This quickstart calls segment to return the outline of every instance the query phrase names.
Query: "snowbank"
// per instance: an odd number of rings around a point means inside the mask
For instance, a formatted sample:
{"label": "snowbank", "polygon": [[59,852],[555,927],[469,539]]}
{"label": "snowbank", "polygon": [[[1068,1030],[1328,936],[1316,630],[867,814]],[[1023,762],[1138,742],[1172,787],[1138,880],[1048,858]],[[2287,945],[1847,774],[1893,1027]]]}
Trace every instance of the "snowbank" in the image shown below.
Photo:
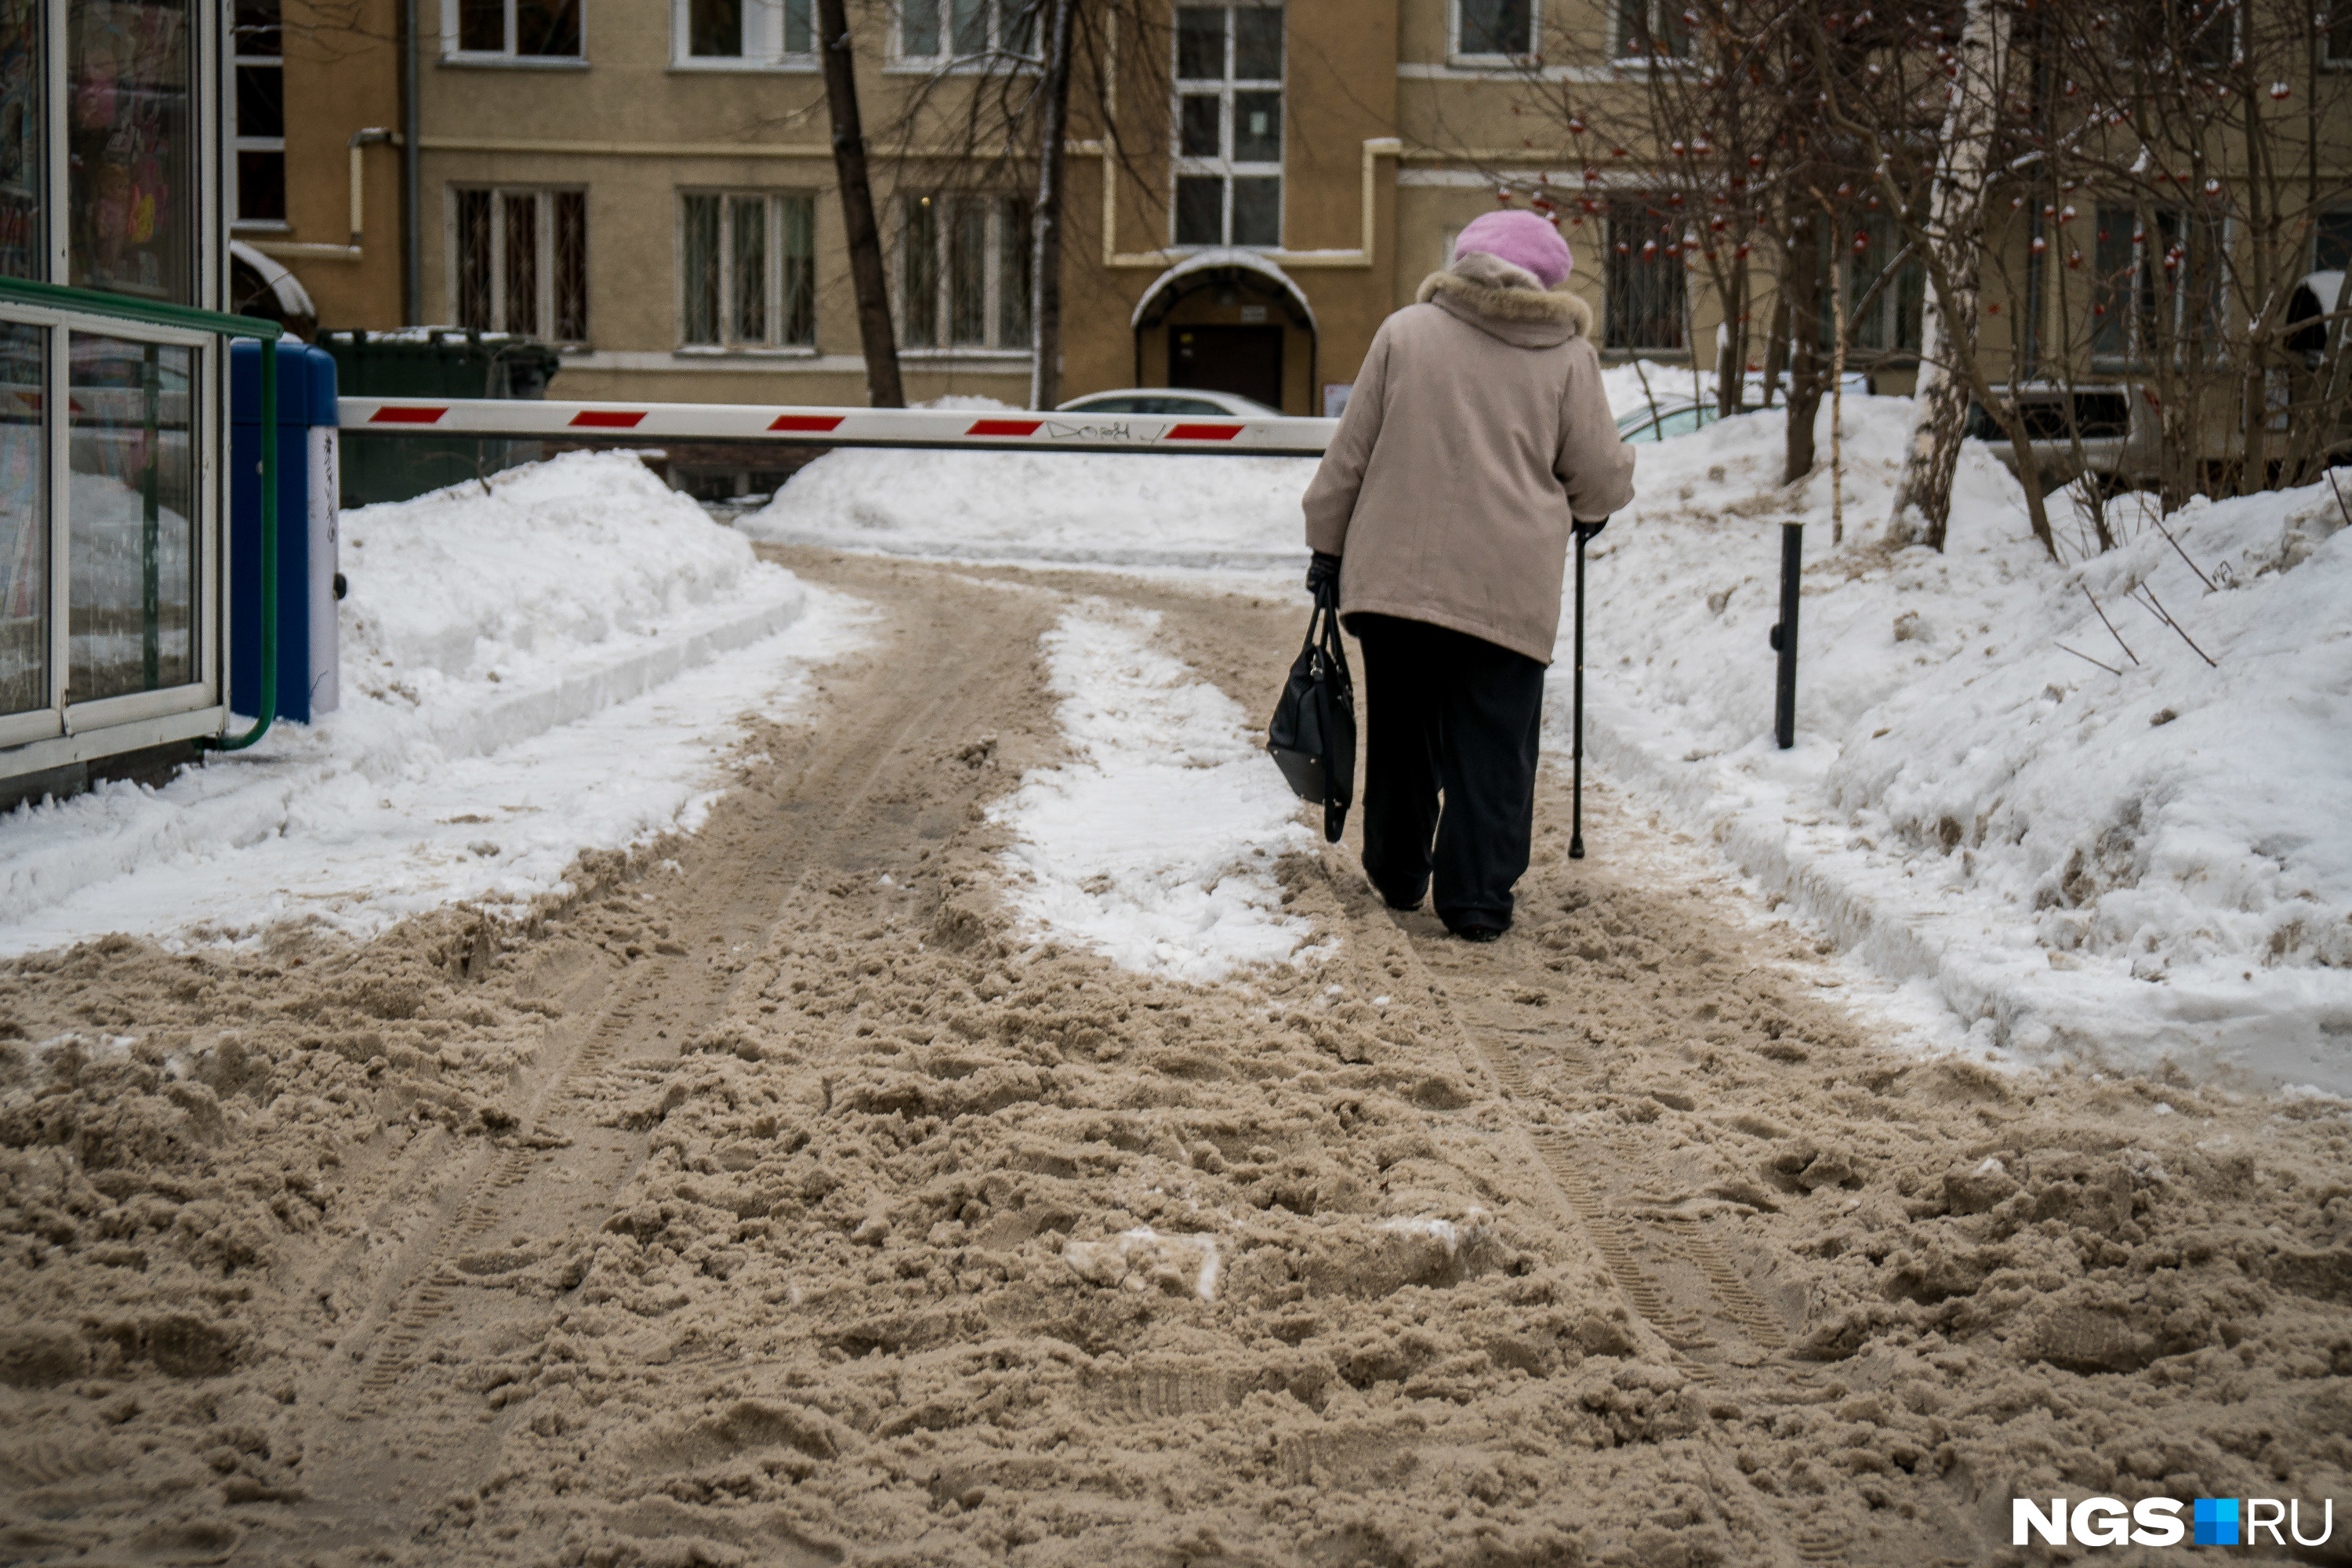
{"label": "snowbank", "polygon": [[1215,980],[1240,964],[1286,960],[1311,932],[1307,921],[1283,914],[1271,866],[1285,850],[1312,848],[1313,837],[1296,821],[1297,803],[1249,733],[1247,719],[1231,699],[1151,643],[1157,615],[1118,612],[1097,603],[1072,610],[1044,640],[1059,720],[1076,758],[1068,766],[1034,771],[992,813],[1020,836],[1004,858],[1010,901],[1033,930],[1105,953],[1128,968],[1201,981]]}
{"label": "snowbank", "polygon": [[[2352,838],[2339,804],[2352,768],[2352,536],[2328,488],[2191,507],[2166,521],[2126,508],[2120,549],[2056,565],[2031,537],[2018,486],[1979,447],[1963,458],[1948,552],[1887,549],[1880,532],[1906,437],[1906,401],[1847,398],[1846,543],[1831,545],[1827,471],[1786,493],[1777,485],[1782,416],[1755,415],[1641,450],[1638,502],[1591,549],[1588,710],[1595,757],[1631,782],[1654,788],[1770,890],[1791,898],[1885,973],[1926,980],[1987,1047],[2142,1069],[2175,1068],[2352,1092]],[[1807,524],[1797,748],[1784,754],[1770,744],[1779,531],[1784,518]],[[1553,681],[1553,720],[1566,731],[1568,683]],[[2053,500],[2064,537],[2080,527],[2064,498]]]}
{"label": "snowbank", "polygon": [[362,936],[406,915],[459,900],[515,906],[554,888],[582,848],[622,847],[698,826],[719,788],[716,766],[738,740],[737,715],[788,709],[808,663],[846,646],[847,602],[808,590],[624,454],[573,454],[418,499],[346,513],[342,563],[352,590],[341,607],[342,708],[312,726],[279,725],[253,751],[215,757],[158,791],[125,784],[0,816],[0,952],[29,951],[116,931],[235,938],[293,917]]}
{"label": "snowbank", "polygon": [[738,524],[755,539],[961,560],[1193,569],[1305,567],[1300,498],[1317,465],[1299,458],[1093,454],[842,449],[831,452],[796,473],[768,507]]}

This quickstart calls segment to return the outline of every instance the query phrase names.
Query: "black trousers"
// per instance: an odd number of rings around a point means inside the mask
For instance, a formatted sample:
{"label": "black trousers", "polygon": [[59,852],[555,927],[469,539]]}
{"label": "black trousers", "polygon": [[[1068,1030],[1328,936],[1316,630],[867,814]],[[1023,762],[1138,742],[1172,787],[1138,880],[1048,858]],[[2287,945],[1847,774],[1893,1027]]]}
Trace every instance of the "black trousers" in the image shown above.
{"label": "black trousers", "polygon": [[1393,904],[1416,904],[1434,879],[1434,910],[1449,928],[1510,925],[1514,886],[1529,863],[1545,667],[1531,658],[1458,631],[1391,616],[1367,614],[1346,617],[1364,653],[1368,731],[1362,815],[1364,868],[1374,887]]}

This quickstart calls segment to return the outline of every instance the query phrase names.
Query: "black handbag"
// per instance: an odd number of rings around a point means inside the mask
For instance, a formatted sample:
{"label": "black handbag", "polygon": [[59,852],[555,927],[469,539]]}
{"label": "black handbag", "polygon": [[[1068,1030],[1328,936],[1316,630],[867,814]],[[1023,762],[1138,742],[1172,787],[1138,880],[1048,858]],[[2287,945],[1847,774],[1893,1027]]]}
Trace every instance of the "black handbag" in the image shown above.
{"label": "black handbag", "polygon": [[1326,841],[1339,841],[1352,798],[1357,743],[1352,680],[1340,637],[1336,582],[1319,587],[1305,640],[1267,728],[1269,752],[1296,794],[1323,807]]}

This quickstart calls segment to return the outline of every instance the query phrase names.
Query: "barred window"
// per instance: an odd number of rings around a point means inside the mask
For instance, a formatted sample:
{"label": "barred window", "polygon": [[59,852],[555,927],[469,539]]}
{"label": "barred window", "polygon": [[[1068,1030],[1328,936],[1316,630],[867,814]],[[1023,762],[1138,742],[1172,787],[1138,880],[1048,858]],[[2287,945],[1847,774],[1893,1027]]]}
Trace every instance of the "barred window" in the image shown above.
{"label": "barred window", "polygon": [[1660,58],[1686,58],[1693,53],[1693,30],[1685,16],[1685,0],[1619,0],[1614,56],[1620,60],[1631,62]]}
{"label": "barred window", "polygon": [[899,276],[902,342],[910,349],[1025,350],[1030,347],[1030,204],[1024,198],[969,194],[911,195],[903,199]]}
{"label": "barred window", "polygon": [[587,339],[586,216],[584,190],[461,188],[453,189],[454,294],[458,324],[473,330],[507,331],[577,343]]}
{"label": "barred window", "polygon": [[689,347],[813,347],[815,342],[814,198],[807,195],[727,192],[681,194],[680,206],[681,342]]}
{"label": "barred window", "polygon": [[1682,256],[1680,223],[1669,210],[1647,198],[1613,200],[1609,205],[1605,275],[1605,344],[1612,349],[1679,351],[1685,346],[1685,271]]}
{"label": "barred window", "polygon": [[2095,358],[2139,363],[2198,342],[2207,358],[2220,352],[2224,310],[2225,227],[2221,216],[2161,205],[2143,211],[2130,205],[2104,203],[2097,205],[2093,303],[2093,348]]}

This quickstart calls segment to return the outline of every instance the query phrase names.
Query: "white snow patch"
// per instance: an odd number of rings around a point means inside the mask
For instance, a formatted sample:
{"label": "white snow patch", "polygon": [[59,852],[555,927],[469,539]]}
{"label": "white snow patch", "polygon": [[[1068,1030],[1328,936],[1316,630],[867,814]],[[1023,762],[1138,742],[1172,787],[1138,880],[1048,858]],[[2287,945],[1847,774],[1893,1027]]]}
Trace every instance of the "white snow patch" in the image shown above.
{"label": "white snow patch", "polygon": [[1215,1236],[1204,1233],[1163,1235],[1148,1226],[1139,1226],[1101,1242],[1069,1242],[1062,1257],[1074,1271],[1092,1284],[1140,1292],[1157,1288],[1172,1295],[1188,1290],[1204,1301],[1214,1300],[1221,1273],[1221,1256]]}
{"label": "white snow patch", "polygon": [[1318,465],[1299,458],[1101,454],[840,449],[800,469],[765,509],[742,518],[737,526],[756,539],[967,561],[1193,569],[1305,568],[1301,498]]}
{"label": "white snow patch", "polygon": [[[2118,549],[2090,555],[2072,496],[2052,498],[2068,563],[2054,564],[2028,531],[2021,490],[1979,446],[1964,452],[1947,552],[1885,547],[1882,528],[1908,434],[1908,401],[1847,397],[1846,542],[1831,544],[1827,466],[1790,491],[1778,486],[1784,416],[1776,410],[1640,449],[1636,503],[1591,550],[1587,702],[1591,749],[1622,780],[1664,797],[1684,823],[1890,978],[1924,980],[1970,1029],[1970,1043],[2013,1056],[2352,1089],[2352,848],[2340,799],[2352,768],[2352,532],[2328,487],[2189,506],[2162,523],[2213,586],[2194,573],[2148,514],[2117,508]],[[1805,524],[1797,747],[1780,752],[1770,740],[1780,526]],[[1549,719],[1566,730],[1568,683],[1554,681]],[[2219,668],[2157,617],[2149,591]]]}
{"label": "white snow patch", "polygon": [[1198,981],[1216,981],[1238,965],[1287,960],[1310,933],[1309,922],[1283,913],[1272,868],[1281,853],[1311,848],[1314,837],[1296,820],[1298,804],[1264,754],[1237,704],[1150,641],[1159,617],[1087,603],[1069,611],[1043,640],[1057,715],[1075,757],[1066,766],[1034,770],[991,814],[1014,829],[1019,840],[1003,857],[1011,903],[1034,931],[1103,952],[1125,967]]}
{"label": "white snow patch", "polygon": [[1465,1239],[1475,1239],[1486,1229],[1475,1215],[1461,1224],[1442,1217],[1429,1216],[1396,1217],[1382,1222],[1378,1228],[1384,1232],[1424,1237],[1440,1244],[1450,1258],[1457,1253]]}
{"label": "white snow patch", "polygon": [[726,782],[719,775],[746,713],[781,715],[793,705],[809,665],[852,644],[853,601],[807,589],[624,454],[574,454],[494,477],[490,493],[471,482],[413,500],[345,514],[343,563],[352,591],[341,606],[343,708],[311,725],[279,724],[252,751],[215,756],[157,791],[126,783],[0,815],[0,952],[21,952],[119,931],[235,940],[280,920],[310,920],[357,937],[453,900],[514,906],[553,889],[582,848],[622,847],[698,827]]}

